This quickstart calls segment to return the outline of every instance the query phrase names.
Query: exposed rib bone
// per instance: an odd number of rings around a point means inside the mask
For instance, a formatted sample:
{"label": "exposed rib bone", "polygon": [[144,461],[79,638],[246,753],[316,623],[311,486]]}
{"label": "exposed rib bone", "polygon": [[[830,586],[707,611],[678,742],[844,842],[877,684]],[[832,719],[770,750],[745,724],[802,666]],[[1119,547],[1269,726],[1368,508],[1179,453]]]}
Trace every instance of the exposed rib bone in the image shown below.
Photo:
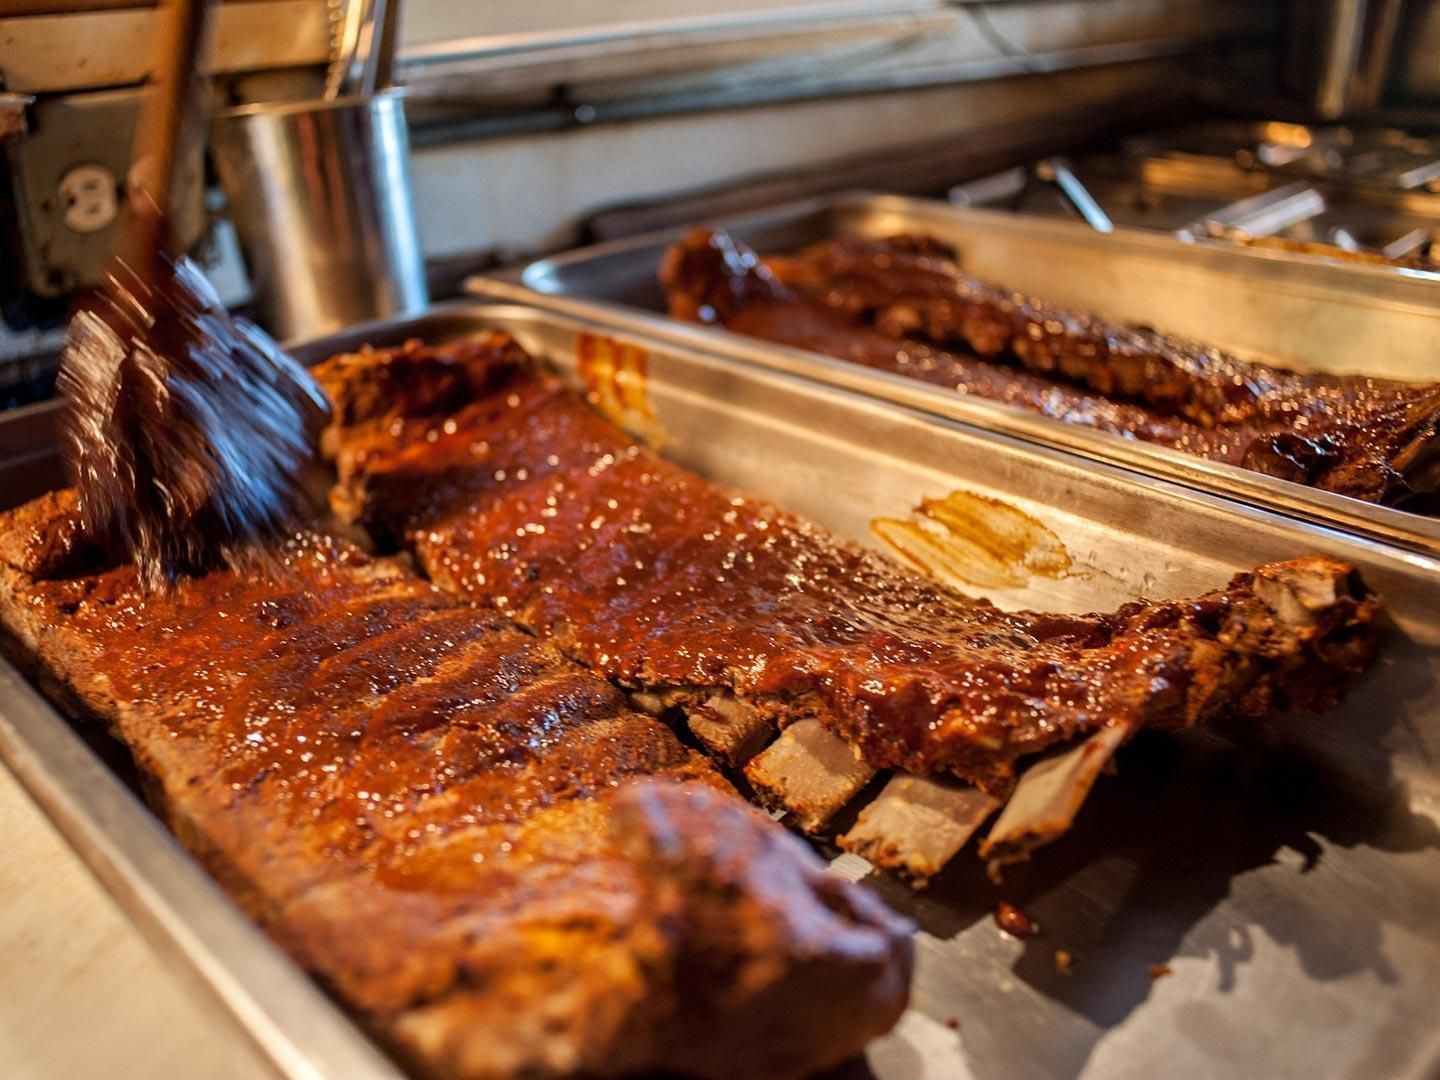
{"label": "exposed rib bone", "polygon": [[854,827],[838,841],[843,849],[864,857],[877,867],[901,872],[920,884],[937,873],[957,854],[1001,801],[973,787],[947,781],[900,774],[893,776],[879,795],[863,809]]}
{"label": "exposed rib bone", "polygon": [[1112,725],[1104,728],[1076,747],[1041,761],[1023,775],[999,819],[981,845],[980,853],[987,861],[993,878],[1004,865],[1026,859],[1031,851],[1055,839],[1068,830],[1099,774],[1131,732],[1125,725]]}
{"label": "exposed rib bone", "polygon": [[644,690],[632,691],[629,695],[631,702],[639,709],[653,716],[660,717],[672,707],[680,704],[684,696],[683,692],[673,689],[660,689],[658,690]]}
{"label": "exposed rib bone", "polygon": [[759,752],[774,732],[774,724],[729,692],[717,692],[701,704],[685,709],[689,728],[706,750],[734,767],[742,766]]}
{"label": "exposed rib bone", "polygon": [[807,718],[788,726],[776,741],[752,760],[745,768],[745,774],[759,797],[768,804],[782,808],[791,813],[805,832],[815,832],[848,803],[875,774],[875,770],[861,759],[846,741],[828,730],[817,719]]}

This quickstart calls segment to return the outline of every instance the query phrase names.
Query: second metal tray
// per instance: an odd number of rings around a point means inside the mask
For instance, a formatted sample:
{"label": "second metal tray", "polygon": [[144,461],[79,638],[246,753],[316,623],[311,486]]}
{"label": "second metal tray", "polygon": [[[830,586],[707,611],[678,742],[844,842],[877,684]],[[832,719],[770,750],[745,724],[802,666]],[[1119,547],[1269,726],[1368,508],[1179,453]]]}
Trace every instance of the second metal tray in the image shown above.
{"label": "second metal tray", "polygon": [[[1077,225],[951,207],[935,201],[889,196],[847,195],[800,202],[716,223],[763,250],[788,250],[835,235],[884,236],[906,231],[930,234],[957,247],[968,270],[1053,300],[1125,318],[1295,366],[1440,382],[1440,286],[1429,276],[1336,267],[1258,252],[1208,249],[1132,230],[1103,237]],[[1440,553],[1440,520],[1328,493],[1172,450],[1082,428],[992,402],[976,400],[908,378],[667,318],[656,274],[663,250],[687,230],[681,227],[586,248],[534,262],[515,275],[471,278],[465,287],[477,296],[536,304],[571,315],[623,320],[629,330],[866,393],[1311,520],[1431,553]]]}
{"label": "second metal tray", "polygon": [[[367,343],[386,346],[413,337],[437,342],[500,327],[574,378],[584,357],[623,346],[672,457],[704,474],[776,501],[862,543],[875,516],[903,514],[919,500],[959,489],[1004,501],[1041,520],[1069,549],[1076,572],[993,593],[998,603],[1073,610],[1113,607],[1136,596],[1198,593],[1259,562],[1321,551],[1354,562],[1387,600],[1394,622],[1381,660],[1334,713],[1173,737],[1140,737],[1119,756],[1119,775],[1102,781],[1072,833],[995,886],[965,853],[926,893],[884,879],[874,887],[921,924],[912,1010],[843,1077],[888,1080],[1033,1077],[1431,1075],[1440,1064],[1432,1007],[1440,976],[1440,669],[1440,562],[896,405],[633,332],[605,320],[572,318],[514,305],[461,305],[415,319],[364,326],[296,350],[306,360]],[[93,748],[21,678],[0,661],[0,752],[145,930],[188,968],[288,1076],[392,1076],[388,1062],[211,884]],[[1026,944],[1001,936],[989,919],[1000,896],[1022,905],[1044,929]],[[864,869],[843,855],[835,872]]]}

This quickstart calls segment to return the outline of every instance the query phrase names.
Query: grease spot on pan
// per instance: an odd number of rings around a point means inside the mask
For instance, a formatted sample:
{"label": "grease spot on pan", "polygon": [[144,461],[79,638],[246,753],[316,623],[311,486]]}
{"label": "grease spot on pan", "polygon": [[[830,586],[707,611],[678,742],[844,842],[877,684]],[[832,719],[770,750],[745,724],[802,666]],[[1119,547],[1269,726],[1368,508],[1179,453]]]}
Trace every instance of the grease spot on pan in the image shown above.
{"label": "grease spot on pan", "polygon": [[1072,558],[1056,534],[1032,516],[1000,500],[958,490],[942,499],[924,499],[908,519],[878,518],[871,522],[872,531],[904,560],[943,582],[956,580],[975,586],[998,588],[1021,588],[1034,576],[1059,578],[1071,570]]}
{"label": "grease spot on pan", "polygon": [[576,337],[577,369],[586,389],[589,402],[609,419],[655,448],[669,441],[650,404],[647,387],[648,356],[644,348],[603,335],[582,331]]}

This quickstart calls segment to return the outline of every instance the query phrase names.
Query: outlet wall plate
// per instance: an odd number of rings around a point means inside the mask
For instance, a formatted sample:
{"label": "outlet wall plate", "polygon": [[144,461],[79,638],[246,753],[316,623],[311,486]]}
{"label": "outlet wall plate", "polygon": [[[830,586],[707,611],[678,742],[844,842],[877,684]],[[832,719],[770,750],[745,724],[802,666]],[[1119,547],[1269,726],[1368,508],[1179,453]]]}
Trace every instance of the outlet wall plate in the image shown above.
{"label": "outlet wall plate", "polygon": [[[37,296],[55,300],[97,283],[116,242],[124,178],[128,170],[140,95],[134,88],[73,94],[39,101],[32,107],[30,132],[22,138],[7,142],[4,148],[13,179],[25,286]],[[183,243],[190,244],[200,235],[204,218],[202,202],[204,145],[196,146],[184,165],[177,189],[175,225]]]}
{"label": "outlet wall plate", "polygon": [[104,165],[88,163],[72,167],[60,180],[57,186],[63,224],[74,233],[88,234],[103,230],[115,221],[118,215],[120,202],[120,179]]}

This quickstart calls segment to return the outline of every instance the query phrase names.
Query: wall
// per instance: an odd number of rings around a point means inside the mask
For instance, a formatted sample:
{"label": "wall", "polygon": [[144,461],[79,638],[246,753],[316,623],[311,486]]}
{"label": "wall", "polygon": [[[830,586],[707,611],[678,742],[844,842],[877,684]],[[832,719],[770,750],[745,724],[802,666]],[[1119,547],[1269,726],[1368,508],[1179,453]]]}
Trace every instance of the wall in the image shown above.
{"label": "wall", "polygon": [[558,248],[574,243],[576,226],[586,213],[619,203],[652,199],[918,142],[954,138],[987,126],[1040,118],[1059,109],[1174,90],[1175,68],[1164,61],[1083,71],[677,116],[416,149],[411,165],[426,257],[448,257],[485,250],[524,252]]}
{"label": "wall", "polygon": [[[946,7],[911,1],[904,12],[874,19],[850,36],[833,32],[749,57],[681,43],[637,53],[603,47],[541,49],[519,57],[498,52],[447,68],[442,78],[430,67],[410,70],[421,103],[431,94],[452,102],[437,113],[418,106],[414,175],[427,257],[443,259],[481,251],[532,252],[573,243],[580,220],[600,208],[731,184],[925,141],[964,138],[985,127],[1039,120],[1087,105],[1175,97],[1190,88],[1217,47],[1268,41],[1279,26],[1274,3],[1207,0],[1027,0]],[[446,32],[456,35],[554,26],[558,21],[705,13],[697,0],[479,5],[450,19],[439,15],[440,0],[412,0],[409,28],[414,42]],[[526,117],[563,129],[499,134]],[[745,7],[816,8],[816,4],[751,0]],[[875,12],[885,5],[823,5],[828,11]],[[603,122],[576,125],[568,120],[583,113]],[[509,103],[497,118],[491,114],[498,99]]]}

